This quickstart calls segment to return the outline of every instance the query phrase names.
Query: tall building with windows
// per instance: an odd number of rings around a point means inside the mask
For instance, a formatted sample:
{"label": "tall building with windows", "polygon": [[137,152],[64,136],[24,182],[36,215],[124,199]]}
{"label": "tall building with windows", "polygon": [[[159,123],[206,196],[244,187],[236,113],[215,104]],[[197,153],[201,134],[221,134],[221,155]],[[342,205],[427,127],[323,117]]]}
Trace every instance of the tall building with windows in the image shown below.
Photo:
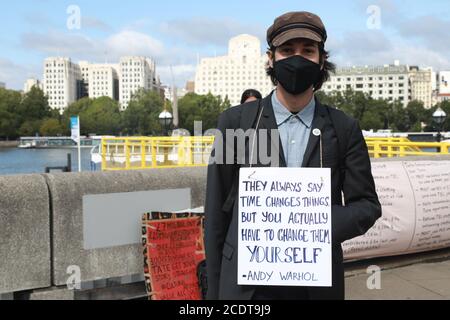
{"label": "tall building with windows", "polygon": [[103,64],[91,64],[89,68],[89,75],[88,79],[89,91],[89,98],[97,98],[106,96],[118,101],[119,99],[119,76],[117,71],[118,67],[113,65]]}
{"label": "tall building with windows", "polygon": [[322,90],[326,93],[330,93],[334,91],[345,91],[349,89],[366,93],[375,99],[384,99],[390,101],[400,101],[405,107],[410,99],[409,90],[410,92],[409,79],[409,68],[405,65],[400,65],[397,60],[394,65],[374,66],[358,66],[337,68],[336,73],[331,75],[330,80],[323,85]]}
{"label": "tall building with windows", "polygon": [[228,55],[217,57],[203,58],[197,67],[195,79],[195,93],[204,95],[210,93],[214,95],[221,96],[224,100],[227,95],[232,105],[236,105],[240,104],[241,94],[248,89],[255,89],[261,92],[264,96],[270,93],[273,88],[270,78],[266,74],[265,70],[267,61],[267,56],[261,54],[261,44],[258,38],[247,34],[243,34],[233,38],[229,42]]}
{"label": "tall building with windows", "polygon": [[416,66],[411,66],[409,72],[410,85],[411,95],[411,100],[415,100],[423,102],[425,108],[431,108],[433,103],[432,104],[433,84],[433,72],[432,68],[428,68],[420,69]]}
{"label": "tall building with windows", "polygon": [[81,84],[79,90],[79,98],[88,97],[89,95],[89,71],[91,64],[87,61],[80,61],[79,63],[81,74]]}
{"label": "tall building with windows", "polygon": [[156,75],[156,69],[154,61],[145,57],[122,57],[119,64],[95,64],[80,60],[79,64],[72,63],[69,58],[47,58],[44,62],[44,91],[49,97],[49,103],[52,108],[57,109],[61,112],[71,103],[83,97],[98,98],[104,96],[109,97],[120,102],[122,109],[126,109],[134,93],[140,89],[151,90],[157,91],[161,96],[165,96],[159,79]]}
{"label": "tall building with windows", "polygon": [[97,98],[105,96],[118,101],[119,99],[119,65],[115,64],[100,64],[90,63],[86,61],[80,61],[79,63],[82,76],[82,83],[81,87],[80,98],[83,97]]}
{"label": "tall building with windows", "polygon": [[126,109],[133,96],[139,89],[152,90],[158,91],[161,87],[159,79],[156,76],[156,68],[154,60],[144,57],[136,57],[130,56],[128,57],[122,57],[120,60],[119,70],[120,76],[120,93],[119,97],[121,106],[122,109]]}
{"label": "tall building with windows", "polygon": [[70,104],[79,98],[80,86],[82,78],[79,65],[72,62],[70,58],[58,57],[51,57],[44,60],[44,70],[43,91],[49,98],[49,105],[52,109],[56,109],[62,113],[68,106]]}

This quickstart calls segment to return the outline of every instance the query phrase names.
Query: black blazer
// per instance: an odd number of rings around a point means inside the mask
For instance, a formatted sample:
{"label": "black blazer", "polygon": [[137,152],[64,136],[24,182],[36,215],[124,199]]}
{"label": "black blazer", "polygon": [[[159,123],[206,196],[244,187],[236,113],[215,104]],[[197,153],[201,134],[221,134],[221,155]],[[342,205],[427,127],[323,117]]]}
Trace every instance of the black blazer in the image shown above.
{"label": "black blazer", "polygon": [[[319,138],[312,134],[313,129],[321,129],[323,144],[323,167],[331,168],[332,196],[332,288],[307,287],[307,291],[310,299],[344,299],[344,280],[343,257],[341,243],[347,240],[363,234],[370,228],[381,215],[381,207],[375,189],[367,147],[357,121],[347,116],[343,112],[323,105],[316,98],[316,106],[311,133],[305,153],[302,167],[320,167]],[[218,122],[218,130],[223,134],[224,140],[223,148],[215,147],[212,154],[213,159],[234,151],[235,164],[223,164],[211,163],[208,168],[205,208],[205,241],[208,283],[207,299],[231,299],[246,300],[251,299],[256,286],[237,286],[238,208],[237,195],[239,166],[249,166],[248,153],[249,143],[246,144],[246,164],[237,165],[236,149],[226,139],[225,129],[244,129],[255,128],[260,111],[264,105],[258,130],[267,128],[270,136],[270,130],[278,128],[276,122],[271,101],[271,94],[260,102],[256,101],[228,109],[220,115]],[[286,167],[281,141],[279,150],[270,138],[268,142],[269,155],[273,152],[278,153],[280,167]],[[335,126],[341,126],[338,130],[345,133],[345,141],[338,141]],[[340,143],[345,147],[345,154],[340,157]],[[258,160],[256,166],[271,166]],[[342,202],[342,191],[344,193],[345,207]],[[333,122],[329,114],[333,112]],[[340,167],[340,158],[344,160]]]}

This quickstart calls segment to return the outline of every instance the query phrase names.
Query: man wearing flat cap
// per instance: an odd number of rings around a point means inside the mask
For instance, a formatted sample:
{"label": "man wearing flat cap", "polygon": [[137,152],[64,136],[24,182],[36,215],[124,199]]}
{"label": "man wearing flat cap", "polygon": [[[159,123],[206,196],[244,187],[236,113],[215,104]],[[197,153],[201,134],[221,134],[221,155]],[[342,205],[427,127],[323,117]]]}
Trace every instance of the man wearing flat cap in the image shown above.
{"label": "man wearing flat cap", "polygon": [[[329,72],[334,70],[334,65],[328,61],[328,54],[325,48],[327,33],[323,22],[317,15],[307,12],[289,12],[277,18],[267,32],[267,40],[269,47],[267,72],[277,89],[264,99],[231,108],[221,114],[218,121],[218,129],[224,143],[215,145],[211,158],[217,159],[219,154],[225,159],[235,159],[234,163],[209,162],[208,170],[205,209],[205,240],[208,284],[207,299],[267,300],[282,299],[345,299],[342,242],[364,234],[381,215],[381,207],[375,189],[367,147],[358,122],[334,108],[321,104],[314,94],[329,77]],[[237,273],[238,259],[238,229],[239,219],[238,210],[239,168],[249,167],[251,162],[254,167],[278,166],[283,167],[302,167],[331,168],[332,222],[332,287],[274,286],[260,286],[238,285]],[[226,131],[238,129],[276,131],[266,139],[269,152],[277,161],[267,164],[255,154],[255,159],[246,158],[238,164],[234,142],[227,138]],[[245,143],[244,155],[248,156],[251,143]]]}

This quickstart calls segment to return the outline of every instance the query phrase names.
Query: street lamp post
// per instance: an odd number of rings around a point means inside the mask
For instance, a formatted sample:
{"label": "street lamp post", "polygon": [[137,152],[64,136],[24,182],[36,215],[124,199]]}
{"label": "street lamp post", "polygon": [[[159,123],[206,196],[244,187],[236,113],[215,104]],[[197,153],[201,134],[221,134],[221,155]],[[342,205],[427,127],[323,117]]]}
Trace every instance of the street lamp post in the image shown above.
{"label": "street lamp post", "polygon": [[446,114],[439,106],[438,109],[434,112],[432,116],[434,121],[436,122],[438,128],[437,141],[437,142],[441,142],[441,134],[442,126],[446,118]]}
{"label": "street lamp post", "polygon": [[162,127],[163,127],[165,137],[166,136],[168,136],[169,127],[170,127],[172,123],[173,117],[171,113],[165,110],[159,115],[159,120]]}

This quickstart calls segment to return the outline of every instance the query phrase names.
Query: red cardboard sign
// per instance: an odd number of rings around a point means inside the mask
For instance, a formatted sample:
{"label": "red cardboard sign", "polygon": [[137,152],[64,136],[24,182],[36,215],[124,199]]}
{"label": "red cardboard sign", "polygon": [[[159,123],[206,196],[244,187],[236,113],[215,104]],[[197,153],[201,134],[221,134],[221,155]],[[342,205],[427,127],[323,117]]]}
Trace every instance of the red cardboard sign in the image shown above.
{"label": "red cardboard sign", "polygon": [[145,262],[145,270],[147,290],[150,299],[155,300],[201,300],[201,293],[197,272],[197,267],[200,262],[205,259],[203,237],[202,218],[199,216],[176,218],[162,219],[156,220],[152,219],[152,214],[144,214],[143,221],[143,239]]}

